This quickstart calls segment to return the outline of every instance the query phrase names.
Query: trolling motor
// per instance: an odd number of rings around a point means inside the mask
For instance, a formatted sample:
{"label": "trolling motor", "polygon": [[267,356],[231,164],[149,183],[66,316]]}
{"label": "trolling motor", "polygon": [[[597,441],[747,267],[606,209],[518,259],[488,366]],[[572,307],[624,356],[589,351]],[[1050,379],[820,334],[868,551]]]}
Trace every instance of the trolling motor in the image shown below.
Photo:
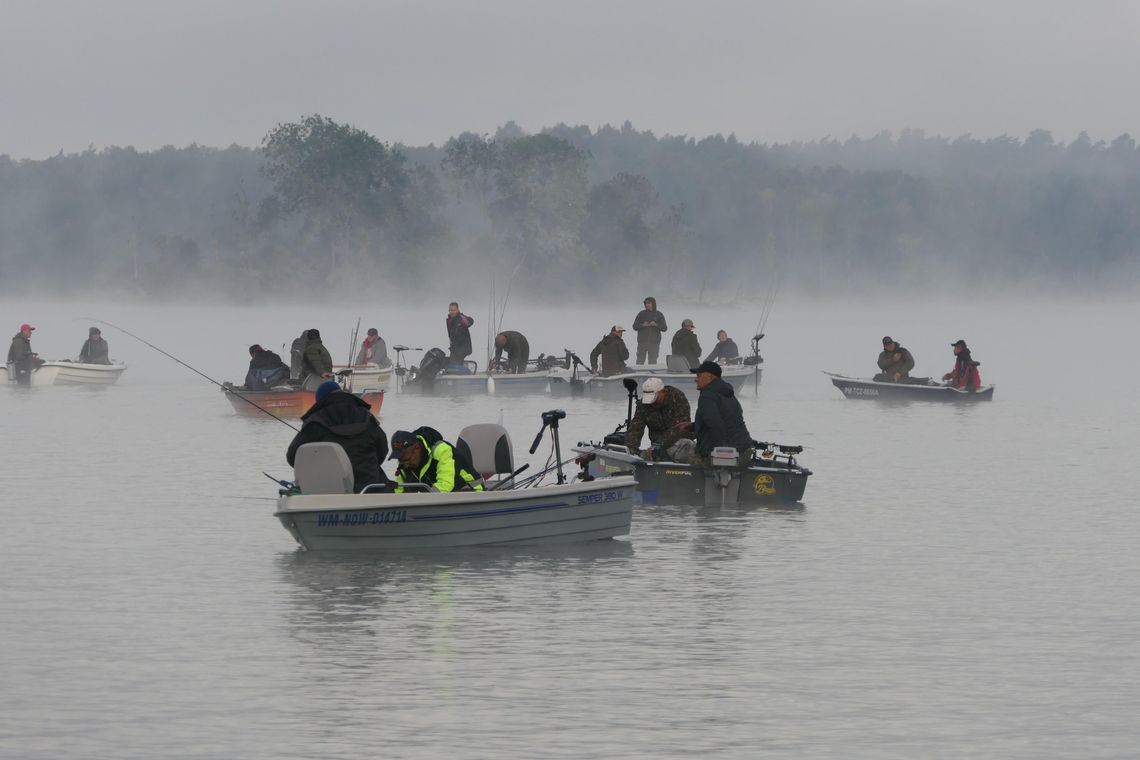
{"label": "trolling motor", "polygon": [[417,348],[413,348],[400,344],[392,346],[397,356],[393,371],[397,378],[397,390],[398,392],[405,376],[409,374],[409,369],[404,363],[402,356],[403,351],[415,350],[418,351],[423,349]]}
{"label": "trolling motor", "polygon": [[580,368],[588,375],[588,366],[575,353],[568,349],[564,349],[565,355],[564,368],[571,371],[570,385],[571,395],[583,395],[585,387],[585,381],[578,378],[578,369]]}
{"label": "trolling motor", "polygon": [[566,411],[559,409],[554,409],[542,413],[543,427],[536,436],[529,452],[532,456],[540,445],[545,432],[548,426],[552,431],[554,440],[557,471],[557,483],[561,485],[567,483],[563,472],[561,458],[559,434],[559,420],[566,418]]}
{"label": "trolling motor", "polygon": [[758,391],[760,374],[760,369],[759,365],[763,362],[763,358],[760,353],[759,348],[759,342],[765,337],[764,333],[757,333],[751,340],[751,355],[747,357],[743,360],[743,364],[754,368],[754,393],[758,395]]}

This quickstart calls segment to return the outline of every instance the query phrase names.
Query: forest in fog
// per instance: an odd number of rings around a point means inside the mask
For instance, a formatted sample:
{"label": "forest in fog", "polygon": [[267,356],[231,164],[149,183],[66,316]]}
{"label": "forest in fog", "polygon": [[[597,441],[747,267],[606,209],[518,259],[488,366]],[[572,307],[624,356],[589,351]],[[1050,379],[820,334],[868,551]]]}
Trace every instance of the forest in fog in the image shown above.
{"label": "forest in fog", "polygon": [[594,128],[560,125],[532,134],[509,122],[490,135],[460,134],[440,146],[401,145],[319,115],[271,128],[259,147],[167,147],[150,153],[119,146],[38,160],[0,159],[0,290],[12,294],[82,294],[255,302],[287,296],[321,300],[329,294],[392,296],[417,292],[484,293],[489,282],[536,301],[551,291],[610,296],[632,288],[720,304],[758,295],[775,283],[803,293],[921,292],[932,287],[1007,287],[1024,284],[1085,289],[1133,283],[1140,228],[1140,153],[1130,135],[1095,143],[1085,135],[1065,144],[1041,129],[1021,138],[935,137],[917,131],[786,144],[743,143],[732,137],[658,136],[631,126]]}

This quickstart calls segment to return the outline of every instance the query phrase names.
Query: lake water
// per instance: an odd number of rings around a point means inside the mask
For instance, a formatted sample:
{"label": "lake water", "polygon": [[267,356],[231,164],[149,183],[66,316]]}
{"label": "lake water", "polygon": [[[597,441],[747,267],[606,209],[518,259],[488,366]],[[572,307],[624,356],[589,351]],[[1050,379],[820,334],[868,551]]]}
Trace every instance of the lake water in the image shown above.
{"label": "lake water", "polygon": [[[638,508],[628,539],[551,548],[476,549],[391,556],[323,556],[300,553],[272,514],[276,489],[260,472],[289,477],[283,453],[294,433],[279,422],[237,417],[215,386],[133,339],[105,327],[112,354],[132,366],[112,388],[0,389],[0,519],[0,755],[6,758],[388,758],[1135,757],[1140,746],[1140,522],[1137,513],[1140,397],[1131,387],[1140,365],[1134,346],[1140,308],[1130,303],[823,304],[779,302],[761,345],[767,362],[760,392],[741,396],[753,436],[808,446],[800,461],[814,471],[801,509]],[[93,315],[126,327],[214,378],[241,381],[248,343],[285,344],[306,327],[319,327],[339,361],[358,311],[312,309],[303,323],[287,310],[7,302],[0,310],[6,325],[37,324],[33,345],[45,358],[75,355]],[[564,406],[563,445],[603,435],[624,417],[624,402],[487,397],[435,400],[392,393],[380,419],[387,432],[429,423],[451,438],[466,423],[501,420],[511,432],[520,464],[545,408]],[[845,401],[820,370],[871,375],[884,332],[914,351],[920,375],[940,375],[952,367],[951,341],[964,336],[997,389],[993,403],[965,406]],[[532,351],[589,350],[614,321],[628,325],[637,306],[595,318],[567,309],[521,311],[502,325],[531,335]],[[377,309],[373,319],[387,340],[425,348],[443,343],[443,308]],[[692,316],[707,351],[722,326],[744,347],[755,325],[754,309],[689,309],[661,305],[672,322]],[[473,309],[481,349],[485,315]]]}

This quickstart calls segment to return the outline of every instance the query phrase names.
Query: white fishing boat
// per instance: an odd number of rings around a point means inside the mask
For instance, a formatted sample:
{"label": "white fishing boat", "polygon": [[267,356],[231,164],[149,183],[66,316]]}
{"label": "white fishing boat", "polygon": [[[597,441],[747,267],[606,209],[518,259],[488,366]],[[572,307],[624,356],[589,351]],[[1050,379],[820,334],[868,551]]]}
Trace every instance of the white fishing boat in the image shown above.
{"label": "white fishing boat", "polygon": [[[120,362],[109,364],[96,364],[77,362],[66,360],[46,361],[31,373],[31,386],[36,387],[55,385],[110,385],[115,383],[128,366]],[[16,376],[13,363],[7,363],[8,380],[15,382]]]}
{"label": "white fishing boat", "polygon": [[359,393],[365,391],[386,390],[393,374],[393,368],[391,364],[381,366],[374,363],[355,365],[333,365],[333,373],[341,382],[342,386],[351,391]]}
{"label": "white fishing boat", "polygon": [[333,442],[301,445],[295,461],[295,481],[280,492],[275,515],[304,550],[399,550],[484,545],[561,543],[613,538],[629,534],[636,481],[628,476],[593,478],[584,466],[577,482],[565,482],[557,436],[558,422],[566,413],[555,409],[543,414],[543,428],[530,452],[534,452],[547,428],[552,429],[558,474],[557,484],[527,488],[547,471],[520,482],[515,478],[525,467],[514,470],[510,438],[500,425],[472,425],[462,431],[455,446],[467,454],[486,483],[486,490],[443,493],[419,490],[393,494],[384,484],[370,485],[353,494],[353,469],[343,449]]}

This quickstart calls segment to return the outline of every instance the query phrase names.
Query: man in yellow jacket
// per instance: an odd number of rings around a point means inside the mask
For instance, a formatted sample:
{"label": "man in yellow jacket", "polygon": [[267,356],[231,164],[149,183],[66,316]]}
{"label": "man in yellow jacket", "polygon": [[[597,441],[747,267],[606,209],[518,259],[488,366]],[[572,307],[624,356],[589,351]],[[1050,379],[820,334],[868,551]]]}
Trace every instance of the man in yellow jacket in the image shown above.
{"label": "man in yellow jacket", "polygon": [[404,493],[403,484],[420,483],[427,485],[439,492],[448,492],[468,490],[484,491],[483,479],[474,470],[474,466],[436,431],[428,427],[422,427],[413,432],[398,431],[393,434],[391,444],[392,452],[390,458],[400,460],[395,479],[398,485],[395,492]]}

